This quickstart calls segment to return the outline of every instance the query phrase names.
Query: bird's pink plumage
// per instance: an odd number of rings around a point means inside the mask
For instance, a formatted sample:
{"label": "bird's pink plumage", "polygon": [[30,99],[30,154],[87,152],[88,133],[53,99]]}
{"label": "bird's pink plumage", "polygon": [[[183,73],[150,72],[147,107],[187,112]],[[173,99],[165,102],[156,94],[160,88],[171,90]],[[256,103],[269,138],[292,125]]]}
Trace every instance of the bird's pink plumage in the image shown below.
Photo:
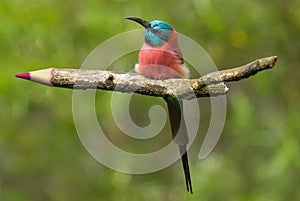
{"label": "bird's pink plumage", "polygon": [[161,46],[157,47],[153,47],[145,42],[143,45],[139,53],[139,64],[136,69],[138,73],[143,75],[146,77],[154,79],[182,78],[188,77],[188,71],[185,67],[183,63],[182,54],[179,47],[178,42],[177,34],[174,28],[168,42]]}

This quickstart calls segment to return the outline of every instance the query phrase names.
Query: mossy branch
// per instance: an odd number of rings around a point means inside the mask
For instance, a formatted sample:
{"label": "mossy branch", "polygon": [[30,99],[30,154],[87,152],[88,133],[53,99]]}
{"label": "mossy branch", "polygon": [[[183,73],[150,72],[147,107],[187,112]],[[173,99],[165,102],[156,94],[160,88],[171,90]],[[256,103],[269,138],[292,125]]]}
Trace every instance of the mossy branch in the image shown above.
{"label": "mossy branch", "polygon": [[191,99],[199,97],[217,96],[219,95],[226,94],[229,90],[225,83],[227,82],[236,81],[247,78],[261,71],[268,69],[273,68],[277,59],[277,56],[270,56],[272,57],[261,58],[242,66],[206,74],[197,79],[173,79],[159,80],[149,79],[137,74],[121,72],[99,70],[60,68],[55,68],[47,69],[16,75],[18,77],[49,85],[51,86],[75,89],[98,89],[129,93],[135,93],[152,96],[163,97],[172,97],[180,99]]}

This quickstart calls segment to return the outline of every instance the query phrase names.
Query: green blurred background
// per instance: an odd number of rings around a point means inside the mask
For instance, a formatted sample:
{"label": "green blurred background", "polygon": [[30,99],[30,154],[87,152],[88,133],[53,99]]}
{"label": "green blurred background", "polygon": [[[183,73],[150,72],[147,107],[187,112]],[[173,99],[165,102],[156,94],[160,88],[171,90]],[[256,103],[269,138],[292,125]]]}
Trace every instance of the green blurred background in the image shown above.
{"label": "green blurred background", "polygon": [[[0,201],[21,201],[112,200],[120,201],[131,200],[236,200],[259,201],[300,200],[300,149],[299,145],[300,117],[299,57],[300,49],[300,1],[243,1],[199,0],[189,1],[169,0],[156,2],[116,0],[112,1],[32,0],[0,0],[0,52],[1,56],[0,91]],[[173,25],[177,31],[195,40],[207,51],[220,69],[231,68],[265,56],[278,55],[278,62],[273,70],[265,71],[249,79],[229,84],[226,124],[222,136],[213,153],[203,160],[199,160],[197,155],[209,122],[205,116],[209,99],[200,99],[200,105],[204,106],[202,117],[203,123],[196,141],[190,149],[190,157],[194,196],[189,195],[185,190],[182,170],[180,162],[158,172],[145,175],[129,175],[116,172],[103,166],[91,157],[80,142],[73,122],[72,111],[72,90],[47,87],[15,78],[14,74],[52,66],[79,67],[89,53],[102,42],[117,34],[140,27],[136,24],[121,19],[125,16],[138,16],[149,20],[161,19]],[[132,110],[132,115],[151,102],[153,98],[137,96],[135,106]],[[105,115],[109,110],[106,98],[101,98],[101,91],[97,96],[97,108]],[[104,123],[108,133],[122,136],[108,117]],[[136,60],[125,60],[121,71],[129,71]],[[130,140],[124,140],[122,145],[130,149]],[[139,119],[141,124],[147,125],[149,118]],[[103,97],[110,96],[110,92],[105,92]],[[124,139],[120,136],[116,141]],[[166,130],[164,136],[169,136]]]}

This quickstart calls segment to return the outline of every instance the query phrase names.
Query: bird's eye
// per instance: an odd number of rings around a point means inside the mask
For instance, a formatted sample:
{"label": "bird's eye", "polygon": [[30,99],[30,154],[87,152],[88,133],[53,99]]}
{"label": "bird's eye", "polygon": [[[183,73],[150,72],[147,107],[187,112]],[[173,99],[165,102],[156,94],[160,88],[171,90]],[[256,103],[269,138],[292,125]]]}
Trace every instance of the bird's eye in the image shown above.
{"label": "bird's eye", "polygon": [[155,29],[159,29],[159,24],[156,23],[152,25],[152,28]]}

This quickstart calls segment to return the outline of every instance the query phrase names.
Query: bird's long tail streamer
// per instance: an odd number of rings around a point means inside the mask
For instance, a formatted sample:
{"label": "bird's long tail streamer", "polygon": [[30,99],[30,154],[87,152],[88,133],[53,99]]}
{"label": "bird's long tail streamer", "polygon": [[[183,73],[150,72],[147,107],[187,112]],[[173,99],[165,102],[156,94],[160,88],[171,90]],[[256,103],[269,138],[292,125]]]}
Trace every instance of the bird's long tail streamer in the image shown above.
{"label": "bird's long tail streamer", "polygon": [[182,163],[184,171],[186,185],[187,191],[188,191],[192,194],[193,193],[190,173],[188,159],[187,150],[186,146],[187,146],[189,140],[188,137],[186,125],[183,117],[182,106],[182,101],[178,101],[177,99],[171,98],[164,98],[167,103],[172,133],[172,137],[174,141],[179,147],[179,152],[181,156]]}

